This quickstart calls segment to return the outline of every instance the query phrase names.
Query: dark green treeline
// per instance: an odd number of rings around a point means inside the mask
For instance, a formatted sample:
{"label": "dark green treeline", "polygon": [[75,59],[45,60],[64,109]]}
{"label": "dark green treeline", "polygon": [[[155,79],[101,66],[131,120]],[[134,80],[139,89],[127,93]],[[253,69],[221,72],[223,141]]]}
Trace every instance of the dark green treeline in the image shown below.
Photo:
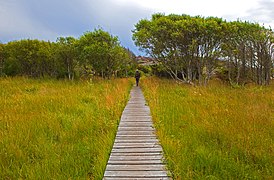
{"label": "dark green treeline", "polygon": [[198,16],[193,17],[188,15],[174,15],[154,14],[150,20],[143,19],[136,24],[133,33],[133,39],[136,45],[156,59],[159,65],[171,75],[174,79],[185,82],[200,84],[206,84],[209,79],[214,75],[218,74],[221,78],[232,83],[243,84],[250,82],[254,82],[260,85],[265,85],[270,83],[271,76],[273,76],[274,42],[274,34],[272,30],[259,25],[260,24],[239,21],[229,22],[219,18],[211,17],[206,18]]}
{"label": "dark green treeline", "polygon": [[25,40],[13,41],[6,44],[0,44],[0,76],[17,76],[40,77],[67,78],[71,79],[83,77],[88,77],[92,75],[97,75],[105,78],[109,78],[112,76],[126,76],[133,66],[133,53],[121,46],[117,37],[110,35],[109,33],[100,29],[92,32],[87,32],[78,39],[71,37],[59,37],[56,42],[49,42],[37,40]]}

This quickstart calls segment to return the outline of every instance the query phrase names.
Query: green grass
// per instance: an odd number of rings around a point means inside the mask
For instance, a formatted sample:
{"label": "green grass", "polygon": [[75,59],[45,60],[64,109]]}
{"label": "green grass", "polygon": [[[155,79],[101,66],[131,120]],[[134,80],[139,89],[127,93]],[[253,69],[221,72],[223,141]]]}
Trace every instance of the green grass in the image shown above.
{"label": "green grass", "polygon": [[127,102],[129,91],[132,84],[128,79],[118,79],[110,81],[88,82],[73,82],[50,80],[37,80],[22,78],[2,78],[0,84],[0,179],[101,179],[107,162],[122,111]]}
{"label": "green grass", "polygon": [[166,160],[170,171],[174,179],[273,179],[274,161],[273,151],[274,149],[273,139],[274,135],[274,88],[273,84],[268,87],[257,87],[253,86],[247,87],[234,88],[218,83],[213,83],[208,87],[193,87],[185,85],[178,85],[172,81],[153,78],[148,78],[142,81],[142,86],[146,98],[149,104],[158,135],[164,150]]}

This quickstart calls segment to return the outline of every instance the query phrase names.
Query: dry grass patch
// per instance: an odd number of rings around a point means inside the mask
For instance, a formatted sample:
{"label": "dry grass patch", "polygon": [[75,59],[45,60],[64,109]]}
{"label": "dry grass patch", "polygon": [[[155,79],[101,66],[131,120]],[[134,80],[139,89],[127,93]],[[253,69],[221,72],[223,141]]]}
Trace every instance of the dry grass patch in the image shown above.
{"label": "dry grass patch", "polygon": [[168,80],[162,80],[154,78],[149,78],[143,81],[144,92],[150,106],[157,131],[165,153],[168,165],[175,179],[187,179],[191,178],[198,179],[204,178],[215,179],[273,179],[273,153],[274,147],[273,143],[274,131],[274,86],[262,87],[255,86],[249,87],[234,88],[218,83],[213,83],[208,87],[192,87],[184,85],[180,85]]}
{"label": "dry grass patch", "polygon": [[4,179],[82,179],[98,179],[102,178],[117,128],[118,123],[123,109],[127,102],[129,91],[132,84],[128,79],[119,79],[108,81],[100,81],[91,83],[87,82],[71,82],[51,80],[37,80],[22,78],[9,78],[0,80],[0,177]]}

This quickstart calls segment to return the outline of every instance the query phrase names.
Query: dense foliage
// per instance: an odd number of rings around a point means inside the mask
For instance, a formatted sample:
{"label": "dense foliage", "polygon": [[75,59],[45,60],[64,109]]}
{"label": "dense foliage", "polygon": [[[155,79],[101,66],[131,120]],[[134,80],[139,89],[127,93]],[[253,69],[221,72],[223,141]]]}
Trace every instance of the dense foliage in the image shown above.
{"label": "dense foliage", "polygon": [[209,17],[206,18],[198,16],[193,17],[186,15],[173,15],[153,14],[151,20],[142,19],[135,26],[133,33],[133,39],[138,47],[156,59],[161,66],[163,66],[172,77],[180,81],[192,83],[197,82],[200,84],[206,84],[213,74],[221,74],[223,78],[233,83],[240,83],[255,82],[260,85],[265,84],[269,84],[272,73],[274,54],[274,34],[272,30],[261,26],[255,23],[237,21],[231,22],[227,22],[219,18]]}
{"label": "dense foliage", "polygon": [[125,76],[132,67],[133,53],[121,46],[118,38],[100,29],[92,32],[87,32],[78,39],[71,37],[59,37],[56,42],[48,42],[36,40],[31,40],[29,39],[10,42],[6,44],[0,44],[0,75],[17,76],[19,75],[33,77],[51,77],[72,79],[76,77],[88,77],[95,74],[105,78],[109,78],[114,75]]}

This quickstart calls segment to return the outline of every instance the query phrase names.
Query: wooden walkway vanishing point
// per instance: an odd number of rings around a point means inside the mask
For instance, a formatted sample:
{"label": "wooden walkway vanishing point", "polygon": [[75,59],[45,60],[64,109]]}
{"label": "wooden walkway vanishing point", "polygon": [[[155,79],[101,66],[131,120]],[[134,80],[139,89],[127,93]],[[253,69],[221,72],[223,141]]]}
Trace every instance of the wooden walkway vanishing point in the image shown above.
{"label": "wooden walkway vanishing point", "polygon": [[104,175],[104,180],[133,179],[139,179],[143,180],[146,179],[150,180],[155,179],[170,179],[167,174],[164,163],[163,164],[162,148],[159,143],[158,139],[156,138],[155,131],[152,124],[152,120],[149,107],[146,104],[144,97],[140,88],[135,86],[134,86],[130,93],[131,97],[129,101],[122,114],[115,141],[112,150]]}

